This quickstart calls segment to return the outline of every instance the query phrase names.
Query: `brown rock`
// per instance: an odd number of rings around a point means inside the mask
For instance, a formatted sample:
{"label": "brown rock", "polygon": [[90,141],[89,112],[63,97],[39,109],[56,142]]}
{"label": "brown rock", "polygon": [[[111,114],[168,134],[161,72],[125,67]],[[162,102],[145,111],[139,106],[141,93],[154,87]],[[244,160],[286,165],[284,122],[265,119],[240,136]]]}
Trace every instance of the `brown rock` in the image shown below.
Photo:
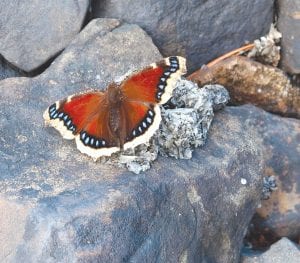
{"label": "brown rock", "polygon": [[269,176],[274,174],[278,187],[277,191],[273,192],[270,199],[262,201],[262,206],[257,211],[251,223],[251,227],[247,239],[251,243],[254,248],[263,248],[267,247],[284,236],[288,237],[296,242],[300,242],[300,150],[299,146],[300,140],[300,121],[295,119],[281,118],[280,122],[276,122],[274,117],[274,121],[270,121],[263,123],[257,121],[257,126],[262,137],[265,150],[264,156],[266,164],[264,173]]}
{"label": "brown rock", "polygon": [[217,83],[226,87],[230,94],[232,104],[239,105],[249,103],[253,104],[266,110],[267,111],[279,114],[285,116],[300,118],[300,89],[293,87],[285,74],[279,69],[259,63],[245,57],[238,56],[225,59],[218,63],[208,68],[203,68],[195,72],[188,77],[188,79],[198,83],[199,87],[209,83]]}

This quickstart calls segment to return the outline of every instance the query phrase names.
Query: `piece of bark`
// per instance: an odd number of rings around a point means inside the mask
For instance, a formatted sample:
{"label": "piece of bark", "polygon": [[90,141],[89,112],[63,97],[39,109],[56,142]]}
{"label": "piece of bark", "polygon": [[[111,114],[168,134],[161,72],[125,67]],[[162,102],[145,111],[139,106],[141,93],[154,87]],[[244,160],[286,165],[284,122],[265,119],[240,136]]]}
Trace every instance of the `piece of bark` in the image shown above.
{"label": "piece of bark", "polygon": [[285,116],[300,118],[300,89],[292,86],[288,78],[283,71],[273,67],[265,65],[242,56],[235,56],[223,60],[209,67],[204,67],[190,75],[187,79],[194,81],[200,86],[217,83],[226,87],[230,94],[232,104],[238,105],[250,103],[262,108],[267,111]]}

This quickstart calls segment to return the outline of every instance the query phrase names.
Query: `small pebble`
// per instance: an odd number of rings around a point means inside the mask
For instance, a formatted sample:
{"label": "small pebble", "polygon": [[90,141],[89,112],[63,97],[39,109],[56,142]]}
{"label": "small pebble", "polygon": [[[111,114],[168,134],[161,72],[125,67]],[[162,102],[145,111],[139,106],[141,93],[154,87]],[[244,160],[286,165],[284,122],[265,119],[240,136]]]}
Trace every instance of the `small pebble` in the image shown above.
{"label": "small pebble", "polygon": [[247,180],[245,178],[241,178],[241,183],[242,185],[246,185],[247,184]]}

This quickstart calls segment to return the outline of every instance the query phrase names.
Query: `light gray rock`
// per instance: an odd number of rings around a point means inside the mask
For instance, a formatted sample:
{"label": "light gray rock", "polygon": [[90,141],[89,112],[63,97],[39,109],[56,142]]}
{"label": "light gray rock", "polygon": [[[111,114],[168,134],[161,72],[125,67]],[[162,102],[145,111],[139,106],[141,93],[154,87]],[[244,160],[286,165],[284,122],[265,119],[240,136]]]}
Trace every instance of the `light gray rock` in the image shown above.
{"label": "light gray rock", "polygon": [[300,254],[300,249],[297,245],[286,238],[282,238],[282,239],[278,241],[270,247],[271,248],[267,251],[258,255],[247,256],[245,255],[242,260],[242,263],[284,263],[282,262],[291,263],[297,263],[299,262]]}
{"label": "light gray rock", "polygon": [[[229,108],[215,117],[206,146],[196,149],[191,160],[178,160],[168,157],[160,157],[147,172],[138,175],[107,164],[96,163],[76,149],[74,142],[63,140],[56,130],[43,126],[42,112],[53,102],[70,94],[92,88],[102,89],[113,78],[133,69],[142,67],[162,58],[149,37],[139,27],[132,25],[120,25],[118,21],[101,19],[91,22],[43,74],[34,78],[13,78],[0,81],[0,190],[2,194],[0,198],[1,212],[0,262],[119,262],[123,261],[138,262],[200,262],[238,262],[240,249],[245,231],[259,201],[262,188],[262,176],[263,162],[260,139],[252,125],[245,121],[249,111],[259,111],[253,107]],[[240,182],[246,179],[246,184]]]}
{"label": "light gray rock", "polygon": [[300,74],[300,49],[299,45],[300,39],[300,2],[297,0],[278,0],[278,26],[279,30],[282,34],[281,46],[282,48],[282,66],[284,70],[292,74]]}
{"label": "light gray rock", "polygon": [[175,109],[167,109],[162,111],[162,122],[157,139],[159,147],[159,152],[163,155],[181,159],[190,159],[195,148],[205,144],[207,137],[208,131],[214,116],[214,109],[220,109],[224,107],[229,100],[229,95],[227,91],[223,86],[217,85],[208,85],[200,89],[197,84],[189,81],[181,81],[178,84],[173,93],[172,103],[177,106]]}
{"label": "light gray rock", "polygon": [[98,17],[118,18],[127,22],[138,24],[151,36],[161,52],[164,56],[175,55],[181,55],[187,58],[190,72],[200,68],[202,64],[206,63],[218,56],[242,45],[247,41],[252,41],[267,33],[273,18],[273,8],[274,0],[221,0],[217,1],[211,0],[192,0],[188,1],[174,0],[125,0],[121,1],[115,0],[98,0],[93,2],[94,16]]}
{"label": "light gray rock", "polygon": [[7,78],[13,77],[17,77],[22,76],[22,74],[8,65],[2,57],[0,57],[0,80]]}
{"label": "light gray rock", "polygon": [[63,1],[59,0],[54,0],[50,1],[44,0],[37,1],[31,0],[24,1],[14,0],[2,0],[0,3],[0,54],[4,56],[6,60],[15,66],[25,71],[29,72],[37,68],[46,62],[67,46],[74,37],[80,30],[89,6],[89,0],[67,0]]}

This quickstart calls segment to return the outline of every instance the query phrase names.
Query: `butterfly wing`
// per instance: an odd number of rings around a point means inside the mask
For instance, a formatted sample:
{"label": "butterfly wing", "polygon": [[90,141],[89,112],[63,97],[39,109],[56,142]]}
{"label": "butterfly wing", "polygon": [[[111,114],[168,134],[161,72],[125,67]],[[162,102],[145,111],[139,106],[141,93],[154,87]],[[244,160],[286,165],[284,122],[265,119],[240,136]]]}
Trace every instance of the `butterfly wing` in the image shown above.
{"label": "butterfly wing", "polygon": [[71,96],[64,100],[58,101],[49,107],[45,112],[43,116],[46,123],[58,130],[65,139],[73,139],[75,138],[78,149],[82,152],[87,154],[96,159],[103,155],[108,156],[114,152],[119,151],[118,142],[111,132],[109,125],[109,106],[107,102],[105,93],[95,91]]}
{"label": "butterfly wing", "polygon": [[121,139],[124,149],[132,148],[140,144],[147,142],[159,127],[160,121],[161,121],[161,117],[159,105],[146,104],[139,102],[127,101],[122,102],[122,110],[125,122],[124,125],[123,136],[123,140]]}
{"label": "butterfly wing", "polygon": [[155,103],[164,104],[171,98],[173,89],[174,89],[176,82],[182,75],[186,73],[186,62],[185,58],[177,56],[172,56],[164,59],[157,63],[152,64],[148,67],[128,77],[122,82],[121,87],[122,92],[124,96],[127,100],[144,102],[151,103]]}
{"label": "butterfly wing", "polygon": [[122,110],[125,114],[126,124],[126,131],[124,149],[131,148],[148,141],[159,127],[161,119],[160,109],[158,104],[164,104],[170,99],[177,80],[181,77],[180,76],[186,73],[186,62],[184,58],[180,57],[168,57],[157,63],[153,64],[139,72],[127,77],[121,84],[121,90],[124,97],[124,100],[122,104]]}

